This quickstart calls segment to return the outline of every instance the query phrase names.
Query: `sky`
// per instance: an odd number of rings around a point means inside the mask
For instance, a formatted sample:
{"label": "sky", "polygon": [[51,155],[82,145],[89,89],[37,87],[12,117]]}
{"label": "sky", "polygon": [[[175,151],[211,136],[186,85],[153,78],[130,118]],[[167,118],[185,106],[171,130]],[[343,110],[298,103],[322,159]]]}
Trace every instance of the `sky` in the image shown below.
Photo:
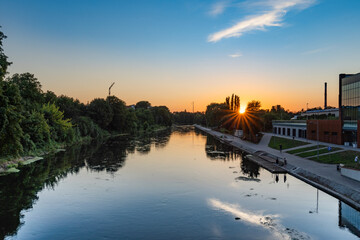
{"label": "sky", "polygon": [[192,111],[192,102],[196,111],[204,111],[210,102],[222,102],[233,93],[239,95],[242,107],[250,100],[259,100],[265,109],[278,104],[293,111],[324,105],[324,82],[328,82],[328,105],[338,107],[338,77],[340,73],[360,73],[359,57],[360,53],[360,27],[360,0],[216,0],[212,1],[188,0],[155,1],[145,0],[118,1],[114,0],[41,0],[0,0],[0,20],[1,30],[8,38],[3,42],[5,53],[13,63],[9,69],[9,74],[28,72],[35,74],[41,83],[44,91],[50,90],[59,95],[63,94],[80,100],[85,103],[95,98],[106,98],[110,84],[115,83],[111,93],[130,105],[142,100],[148,100],[153,106],[166,105],[172,111]]}

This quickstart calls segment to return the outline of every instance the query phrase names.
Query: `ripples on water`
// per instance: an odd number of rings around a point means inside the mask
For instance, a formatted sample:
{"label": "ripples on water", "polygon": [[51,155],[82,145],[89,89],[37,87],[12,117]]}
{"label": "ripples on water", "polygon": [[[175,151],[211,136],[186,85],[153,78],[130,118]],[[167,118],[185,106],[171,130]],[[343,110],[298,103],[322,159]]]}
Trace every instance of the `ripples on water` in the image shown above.
{"label": "ripples on water", "polygon": [[48,156],[42,161],[23,167],[19,173],[0,177],[0,238],[15,239],[263,239],[357,239],[360,234],[360,216],[358,211],[330,196],[308,185],[290,176],[271,174],[246,158],[243,153],[220,143],[211,137],[206,136],[190,127],[180,127],[170,131],[136,137],[121,137],[110,139],[103,143],[97,142],[87,145],[75,146],[57,154]]}

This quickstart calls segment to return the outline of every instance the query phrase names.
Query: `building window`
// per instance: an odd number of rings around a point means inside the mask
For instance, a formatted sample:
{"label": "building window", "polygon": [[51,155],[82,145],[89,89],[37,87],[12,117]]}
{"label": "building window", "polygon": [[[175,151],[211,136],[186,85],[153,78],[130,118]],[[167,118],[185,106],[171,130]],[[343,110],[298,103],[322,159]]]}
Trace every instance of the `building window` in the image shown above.
{"label": "building window", "polygon": [[333,137],[334,136],[337,136],[337,132],[332,132]]}
{"label": "building window", "polygon": [[329,135],[329,133],[330,132],[326,131],[325,130],[324,135]]}

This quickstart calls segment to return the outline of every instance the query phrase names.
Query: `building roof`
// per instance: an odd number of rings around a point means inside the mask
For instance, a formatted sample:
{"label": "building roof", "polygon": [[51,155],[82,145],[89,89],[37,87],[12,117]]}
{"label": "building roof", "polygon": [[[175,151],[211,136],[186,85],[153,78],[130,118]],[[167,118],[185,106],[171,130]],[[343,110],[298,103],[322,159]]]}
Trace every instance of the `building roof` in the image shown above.
{"label": "building roof", "polygon": [[306,120],[275,120],[273,121],[272,122],[273,126],[285,127],[291,127],[306,128]]}

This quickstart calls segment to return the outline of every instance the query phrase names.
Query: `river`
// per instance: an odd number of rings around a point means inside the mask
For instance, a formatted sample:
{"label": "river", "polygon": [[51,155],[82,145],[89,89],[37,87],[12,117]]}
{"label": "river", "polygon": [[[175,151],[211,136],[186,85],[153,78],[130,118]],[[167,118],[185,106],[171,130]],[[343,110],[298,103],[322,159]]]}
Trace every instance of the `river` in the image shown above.
{"label": "river", "polygon": [[360,235],[360,216],[359,212],[335,198],[289,175],[271,173],[245,158],[245,154],[222,144],[213,138],[189,127],[184,127],[147,136],[134,137],[121,137],[110,139],[105,142],[72,147],[63,152],[46,156],[44,160],[23,167],[19,173],[0,177],[0,239],[155,239],[358,239]]}

